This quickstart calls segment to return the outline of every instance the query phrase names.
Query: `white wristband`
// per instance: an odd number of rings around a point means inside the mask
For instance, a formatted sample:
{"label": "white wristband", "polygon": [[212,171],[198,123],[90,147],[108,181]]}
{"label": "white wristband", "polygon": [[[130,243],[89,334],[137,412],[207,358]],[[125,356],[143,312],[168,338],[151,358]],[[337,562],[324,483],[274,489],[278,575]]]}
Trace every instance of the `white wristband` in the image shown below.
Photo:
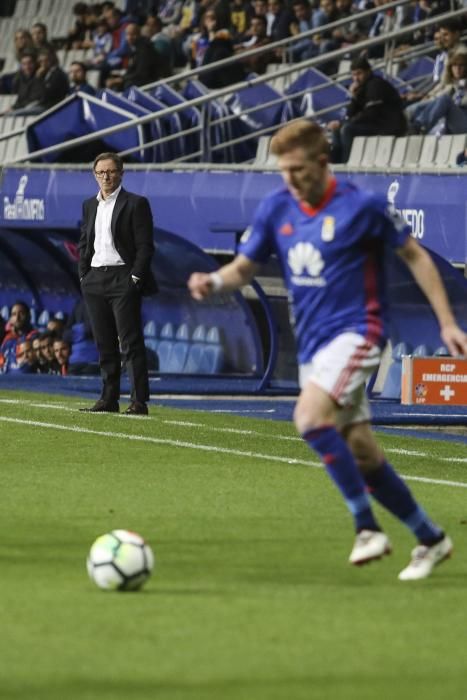
{"label": "white wristband", "polygon": [[210,278],[213,292],[217,292],[221,290],[224,286],[224,281],[222,277],[219,272],[214,272],[210,273]]}

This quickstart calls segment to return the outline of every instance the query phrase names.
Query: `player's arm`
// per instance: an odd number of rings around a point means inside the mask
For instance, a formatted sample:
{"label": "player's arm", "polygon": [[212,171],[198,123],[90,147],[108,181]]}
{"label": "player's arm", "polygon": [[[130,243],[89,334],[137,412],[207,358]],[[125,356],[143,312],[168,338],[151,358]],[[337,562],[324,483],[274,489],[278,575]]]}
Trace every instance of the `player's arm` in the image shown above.
{"label": "player's arm", "polygon": [[222,289],[224,291],[233,291],[249,283],[254,276],[260,266],[242,254],[238,254],[234,260],[213,273],[204,273],[196,272],[191,275],[187,284],[193,299],[201,300]]}
{"label": "player's arm", "polygon": [[419,286],[427,297],[439,322],[441,337],[452,355],[467,355],[467,336],[457,324],[450,305],[445,288],[440,275],[428,252],[416,242],[410,235],[403,246],[397,250],[399,255],[407,264]]}

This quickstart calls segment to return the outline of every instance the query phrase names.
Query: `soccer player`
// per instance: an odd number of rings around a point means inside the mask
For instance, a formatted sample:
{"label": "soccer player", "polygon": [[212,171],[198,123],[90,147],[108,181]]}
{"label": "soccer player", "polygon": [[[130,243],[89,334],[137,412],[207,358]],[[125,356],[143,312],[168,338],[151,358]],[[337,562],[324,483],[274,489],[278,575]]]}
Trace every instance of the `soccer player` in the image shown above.
{"label": "soccer player", "polygon": [[452,355],[467,354],[467,336],[456,323],[438,272],[429,255],[410,235],[410,229],[381,197],[362,191],[349,182],[336,182],[329,168],[329,145],[321,128],[315,123],[299,120],[283,127],[271,140],[271,150],[277,156],[285,187],[266,196],[259,205],[252,224],[244,234],[237,257],[215,273],[193,273],[188,283],[192,296],[200,301],[215,292],[235,290],[248,283],[272,252],[277,254],[291,299],[298,350],[300,393],[294,412],[295,425],[305,441],[321,458],[329,475],[340,490],[355,523],[356,537],[349,559],[350,564],[361,565],[390,553],[391,545],[373,513],[368,492],[412,531],[418,541],[408,565],[399,575],[400,580],[416,580],[429,576],[435,566],[450,556],[453,546],[451,540],[438,525],[432,522],[384,456],[371,431],[369,406],[365,392],[365,381],[377,369],[386,339],[388,316],[383,264],[387,247],[395,249],[406,262],[437,316],[443,341]]}

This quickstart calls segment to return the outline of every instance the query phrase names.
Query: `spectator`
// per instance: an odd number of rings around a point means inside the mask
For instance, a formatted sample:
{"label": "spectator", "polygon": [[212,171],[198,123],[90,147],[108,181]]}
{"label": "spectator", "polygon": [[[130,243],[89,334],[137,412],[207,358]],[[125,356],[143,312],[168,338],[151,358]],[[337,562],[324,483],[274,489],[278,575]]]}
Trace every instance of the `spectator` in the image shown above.
{"label": "spectator", "polygon": [[17,345],[25,340],[31,340],[38,335],[38,331],[32,327],[30,320],[30,311],[28,305],[22,301],[18,301],[13,304],[5,335],[0,348],[0,371],[4,372],[8,371],[10,365],[16,366]]}
{"label": "spectator", "polygon": [[[295,0],[293,4],[293,9],[294,17],[290,27],[290,31],[292,35],[297,37],[301,34],[311,30],[313,28],[312,11],[311,6],[307,0]],[[316,56],[319,52],[319,45],[313,41],[314,37],[307,37],[298,40],[291,45],[288,53],[292,62],[299,62]]]}
{"label": "spectator", "polygon": [[337,14],[335,5],[334,0],[320,0],[319,7],[313,11],[312,19],[314,28],[324,26],[332,22],[337,18]]}
{"label": "spectator", "polygon": [[447,62],[449,57],[457,54],[467,52],[467,48],[461,40],[462,26],[455,20],[446,20],[440,24],[438,32],[438,41],[440,50],[435,59],[432,78],[432,85],[427,89],[422,92],[412,91],[405,96],[406,103],[410,103],[407,109],[407,115],[410,121],[415,120],[422,105],[421,99],[426,103],[439,95],[446,86],[447,74]]}
{"label": "spectator", "polygon": [[146,21],[141,30],[141,34],[150,40],[159,58],[160,65],[164,76],[172,74],[173,58],[173,52],[172,41],[168,35],[163,30],[162,22],[156,14],[151,14],[147,16]]}
{"label": "spectator", "polygon": [[48,32],[47,27],[43,22],[37,22],[32,25],[30,32],[33,41],[34,49],[38,52],[43,49],[54,50],[52,44],[48,40]]}
{"label": "spectator", "polygon": [[158,0],[126,0],[125,7],[125,13],[130,16],[135,21],[142,25],[149,14],[156,14],[159,4]]}
{"label": "spectator", "polygon": [[139,86],[155,81],[162,76],[162,66],[157,54],[150,40],[142,36],[140,28],[137,24],[132,23],[127,26],[125,31],[126,39],[127,54],[129,58],[128,67],[125,73],[120,76],[111,76],[107,79],[106,86],[115,89],[125,89],[134,85]]}
{"label": "spectator", "polygon": [[294,20],[294,17],[291,11],[285,7],[283,0],[268,0],[268,12],[267,16],[268,22],[268,35],[273,43],[290,36],[290,26]]}
{"label": "spectator", "polygon": [[39,336],[39,349],[40,347],[39,366],[38,371],[42,374],[49,374],[56,373],[58,369],[58,364],[55,358],[53,345],[54,343],[55,337],[53,333],[49,331],[44,331]]}
{"label": "spectator", "polygon": [[249,12],[250,4],[245,0],[232,0],[230,7],[230,24],[234,40],[239,39],[245,35],[249,26]]}
{"label": "spectator", "polygon": [[42,110],[47,110],[64,99],[69,94],[69,82],[66,74],[59,66],[55,50],[43,49],[38,52],[38,68],[36,74],[42,81],[44,88],[44,94],[39,104]]}
{"label": "spectator", "polygon": [[88,26],[86,20],[87,14],[89,10],[87,3],[83,2],[78,2],[73,5],[72,12],[76,19],[72,28],[68,31],[67,48],[70,49],[78,49],[83,48],[83,44],[87,37]]}
{"label": "spectator", "polygon": [[87,82],[87,69],[84,63],[77,61],[73,61],[70,66],[68,75],[70,84],[70,93],[82,92],[91,95],[95,95],[96,93],[94,87]]}
{"label": "spectator", "polygon": [[267,21],[265,15],[258,15],[251,18],[248,34],[250,38],[235,46],[235,52],[239,57],[239,59],[247,72],[252,72],[263,75],[266,71],[268,63],[271,61],[272,57],[270,53],[266,52],[256,55],[244,58],[241,57],[242,52],[262,47],[270,43],[270,39],[267,36]]}
{"label": "spectator", "polygon": [[25,340],[18,343],[16,349],[16,361],[13,365],[9,367],[9,371],[15,371],[21,373],[37,373],[38,369],[38,366],[35,352],[34,352],[31,340]]}
{"label": "spectator", "polygon": [[3,317],[1,315],[0,318],[0,346],[2,342],[5,335],[5,321]]}
{"label": "spectator", "polygon": [[352,83],[350,87],[351,100],[347,109],[347,117],[343,124],[336,120],[329,123],[327,128],[332,131],[333,137],[332,149],[334,162],[347,162],[354,136],[387,135],[401,136],[406,133],[407,127],[401,98],[395,88],[386,80],[374,74],[368,61],[365,57],[360,56],[354,59],[351,64]]}
{"label": "spectator", "polygon": [[39,106],[44,97],[45,92],[43,83],[37,75],[37,65],[35,55],[33,54],[24,53],[20,61],[20,69],[14,76],[12,82],[12,91],[17,94],[17,98],[10,108],[5,111],[5,114],[23,114],[34,113],[41,110]]}
{"label": "spectator", "polygon": [[53,343],[53,350],[55,361],[53,372],[62,376],[66,376],[68,373],[71,350],[70,344],[66,341],[62,339],[56,339]]}
{"label": "spectator", "polygon": [[30,54],[35,54],[35,49],[33,40],[30,32],[27,29],[21,28],[15,31],[14,39],[15,55],[17,60],[19,64],[23,55],[26,53]]}
{"label": "spectator", "polygon": [[90,41],[85,42],[85,48],[93,48],[93,55],[89,63],[89,67],[99,69],[105,65],[107,58],[113,47],[113,38],[106,20],[101,18],[97,23],[95,28],[92,33]]}
{"label": "spectator", "polygon": [[467,53],[458,53],[449,58],[445,80],[446,85],[439,96],[428,102],[417,112],[417,117],[412,121],[413,130],[419,133],[429,133],[443,118],[445,122],[445,130],[450,134],[458,134],[467,133]]}
{"label": "spectator", "polygon": [[217,19],[214,9],[208,9],[202,14],[200,21],[200,29],[199,33],[194,34],[192,38],[191,49],[191,65],[193,68],[203,65],[204,56],[207,50],[210,41],[212,41],[215,35],[217,27]]}
{"label": "spectator", "polygon": [[48,321],[47,326],[47,331],[51,332],[56,339],[62,339],[65,327],[65,321],[61,318],[53,317]]}
{"label": "spectator", "polygon": [[[244,80],[245,76],[243,66],[238,62],[234,62],[229,65],[224,66],[205,73],[201,77],[202,82],[210,89],[218,89]],[[234,47],[233,42],[228,31],[222,29],[214,32],[210,38],[202,62],[203,66],[234,56]]]}

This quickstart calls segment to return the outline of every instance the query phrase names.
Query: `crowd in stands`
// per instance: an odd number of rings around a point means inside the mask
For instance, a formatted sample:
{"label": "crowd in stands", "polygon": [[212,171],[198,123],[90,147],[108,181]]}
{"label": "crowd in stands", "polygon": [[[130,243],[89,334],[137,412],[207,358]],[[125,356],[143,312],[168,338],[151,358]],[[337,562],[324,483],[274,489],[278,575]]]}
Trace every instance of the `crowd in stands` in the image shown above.
{"label": "crowd in stands", "polygon": [[[142,86],[171,75],[178,68],[206,66],[224,58],[237,56],[238,61],[202,74],[201,80],[211,89],[236,83],[252,73],[264,74],[271,62],[296,62],[315,57],[323,57],[322,72],[333,74],[338,69],[335,61],[326,62],[326,54],[336,49],[349,48],[349,56],[357,59],[349,90],[351,101],[341,123],[334,121],[328,125],[336,161],[346,160],[354,135],[401,135],[409,133],[429,133],[438,126],[446,133],[463,133],[467,131],[466,46],[462,38],[467,20],[449,20],[425,29],[417,27],[420,21],[451,9],[451,0],[416,0],[396,8],[386,9],[387,0],[127,0],[123,11],[112,2],[91,3],[77,2],[73,7],[74,22],[65,37],[49,39],[46,25],[41,21],[17,30],[15,36],[16,72],[0,77],[0,91],[17,94],[8,114],[38,114],[76,91],[96,93],[87,78],[89,70],[99,74],[95,86],[121,91],[133,85]],[[395,55],[401,55],[416,44],[431,42],[434,67],[431,83],[422,93],[409,90],[402,94],[389,79],[373,72],[371,62],[382,55],[383,45],[371,48],[362,56],[352,56],[352,46],[365,38],[378,36],[405,26],[413,26],[409,45],[406,34],[395,46]],[[87,60],[73,62],[66,74],[57,60],[57,49],[86,49]],[[261,47],[288,37],[297,39],[286,48],[274,49],[253,56],[243,55],[252,48]],[[329,30],[328,23],[348,18],[348,24]],[[373,8],[379,11],[369,17],[362,17],[362,11]],[[313,37],[303,37],[304,32],[321,28]],[[456,0],[455,7],[460,8],[464,0]]]}
{"label": "crowd in stands", "polygon": [[30,308],[24,301],[18,300],[12,305],[8,322],[0,316],[0,373],[41,374],[66,376],[70,374],[88,374],[97,372],[97,351],[93,342],[91,331],[80,299],[67,320],[57,317],[50,318],[45,328],[39,329],[32,326]]}

